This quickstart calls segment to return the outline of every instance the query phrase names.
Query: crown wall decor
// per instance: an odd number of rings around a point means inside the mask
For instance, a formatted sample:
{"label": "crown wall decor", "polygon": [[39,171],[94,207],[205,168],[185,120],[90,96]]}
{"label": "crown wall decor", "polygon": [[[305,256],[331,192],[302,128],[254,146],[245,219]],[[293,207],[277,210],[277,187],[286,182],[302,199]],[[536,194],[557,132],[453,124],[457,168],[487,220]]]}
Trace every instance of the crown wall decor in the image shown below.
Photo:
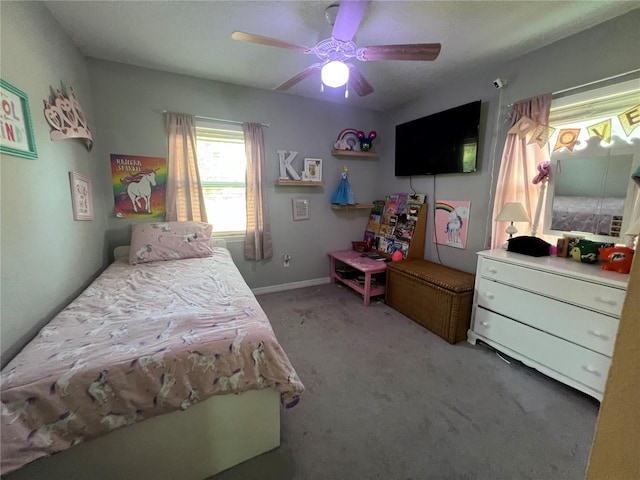
{"label": "crown wall decor", "polygon": [[46,100],[44,100],[44,114],[46,119],[52,128],[50,135],[51,140],[54,141],[71,138],[76,138],[85,139],[88,151],[91,151],[93,144],[92,134],[89,128],[81,106],[72,88],[73,87],[69,87],[69,93],[67,98],[60,90],[56,90],[56,97],[53,106]]}

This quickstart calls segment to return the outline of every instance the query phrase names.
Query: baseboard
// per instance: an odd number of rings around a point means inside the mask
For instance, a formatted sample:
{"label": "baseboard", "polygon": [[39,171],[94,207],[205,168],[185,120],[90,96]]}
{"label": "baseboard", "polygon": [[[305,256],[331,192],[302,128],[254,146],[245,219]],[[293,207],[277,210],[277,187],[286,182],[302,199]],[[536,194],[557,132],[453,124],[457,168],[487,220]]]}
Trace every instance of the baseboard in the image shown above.
{"label": "baseboard", "polygon": [[259,287],[252,290],[253,294],[257,295],[269,293],[273,293],[307,287],[320,285],[325,284],[330,282],[330,277],[324,277],[320,278],[302,281],[276,285],[264,287]]}

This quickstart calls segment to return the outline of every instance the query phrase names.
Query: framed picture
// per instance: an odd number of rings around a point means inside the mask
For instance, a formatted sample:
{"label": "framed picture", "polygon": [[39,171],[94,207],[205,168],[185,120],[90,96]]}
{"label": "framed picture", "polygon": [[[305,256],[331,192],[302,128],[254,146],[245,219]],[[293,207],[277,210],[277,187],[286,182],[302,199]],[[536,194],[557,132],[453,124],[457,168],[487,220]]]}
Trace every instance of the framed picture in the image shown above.
{"label": "framed picture", "polygon": [[91,180],[85,176],[75,172],[69,172],[72,197],[74,220],[93,220],[92,189]]}
{"label": "framed picture", "polygon": [[28,98],[26,94],[4,80],[0,79],[0,99],[2,107],[0,110],[0,121],[3,125],[0,137],[0,152],[7,154],[33,159],[37,158],[37,153],[29,107]]}
{"label": "framed picture", "polygon": [[435,215],[434,242],[456,248],[462,249],[466,249],[469,224],[470,201],[457,201],[442,200],[436,201],[435,208]]}
{"label": "framed picture", "polygon": [[293,198],[292,202],[293,208],[293,221],[302,220],[306,220],[310,218],[309,213],[309,202],[307,198]]}
{"label": "framed picture", "polygon": [[309,158],[305,158],[304,163],[303,180],[311,181],[315,181],[319,182],[322,181],[322,159]]}

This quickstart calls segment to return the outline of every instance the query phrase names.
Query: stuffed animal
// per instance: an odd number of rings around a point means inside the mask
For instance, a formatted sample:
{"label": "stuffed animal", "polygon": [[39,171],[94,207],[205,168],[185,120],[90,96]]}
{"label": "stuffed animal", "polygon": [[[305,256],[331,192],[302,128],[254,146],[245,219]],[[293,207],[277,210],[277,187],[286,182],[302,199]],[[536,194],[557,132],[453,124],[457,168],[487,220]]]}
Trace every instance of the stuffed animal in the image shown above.
{"label": "stuffed animal", "polygon": [[371,149],[371,145],[373,140],[375,139],[377,135],[377,131],[373,131],[369,132],[368,138],[367,136],[366,138],[364,132],[360,131],[357,132],[357,137],[359,138],[360,142],[360,147],[362,151],[367,151]]}
{"label": "stuffed animal", "polygon": [[550,162],[548,161],[544,161],[537,165],[538,173],[536,176],[532,181],[533,184],[537,184],[548,178],[548,177],[550,173]]}
{"label": "stuffed animal", "polygon": [[624,274],[629,274],[634,254],[634,250],[628,247],[620,246],[613,246],[615,247],[601,248],[599,250],[600,258],[606,260],[606,263],[602,266],[603,270],[613,271]]}

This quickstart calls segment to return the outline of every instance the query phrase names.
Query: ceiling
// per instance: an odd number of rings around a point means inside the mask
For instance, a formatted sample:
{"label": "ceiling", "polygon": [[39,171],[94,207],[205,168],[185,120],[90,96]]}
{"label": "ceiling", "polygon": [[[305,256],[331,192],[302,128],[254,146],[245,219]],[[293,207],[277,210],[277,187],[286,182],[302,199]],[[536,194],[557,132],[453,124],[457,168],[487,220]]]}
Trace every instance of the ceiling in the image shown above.
{"label": "ceiling", "polygon": [[[325,10],[333,1],[175,1],[115,1],[48,1],[44,3],[85,56],[262,89],[273,89],[316,61],[314,56],[291,50],[231,40],[231,33],[237,30],[275,38],[296,44],[311,47],[331,34],[331,27],[325,17]],[[637,1],[411,1],[373,1],[369,6],[354,39],[357,46],[415,43],[442,43],[441,53],[435,61],[425,62],[399,61],[367,62],[354,61],[376,91],[365,97],[359,97],[352,91],[348,99],[332,99],[320,90],[319,73],[307,78],[285,93],[334,101],[381,111],[398,107],[430,91],[437,89],[477,68],[512,59],[640,7]]]}

